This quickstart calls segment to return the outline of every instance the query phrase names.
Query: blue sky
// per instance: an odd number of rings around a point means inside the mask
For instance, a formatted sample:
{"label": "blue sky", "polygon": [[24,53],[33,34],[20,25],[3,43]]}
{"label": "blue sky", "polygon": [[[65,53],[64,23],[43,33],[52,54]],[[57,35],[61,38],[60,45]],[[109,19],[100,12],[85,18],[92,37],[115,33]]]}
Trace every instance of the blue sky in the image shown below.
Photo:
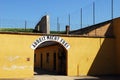
{"label": "blue sky", "polygon": [[[59,17],[59,21],[61,29],[62,30],[64,30],[65,24],[66,26],[69,22],[68,21],[68,16],[70,13],[71,17],[71,24],[72,28],[70,29],[78,29],[80,26],[80,10],[81,8],[85,8],[84,13],[83,11],[83,16],[85,16],[86,17],[82,20],[85,22],[88,20],[91,22],[92,18],[88,16],[91,15],[92,17],[92,5],[93,1],[95,1],[97,5],[101,6],[99,3],[101,3],[97,0],[0,0],[0,22],[1,26],[4,26],[6,24],[16,24],[17,26],[22,23],[21,27],[22,26],[24,25],[24,20],[28,21],[28,23],[27,25],[33,28],[34,28],[35,24],[40,20],[40,18],[46,14],[48,14],[50,17],[51,26],[51,30],[56,30],[57,28],[57,17]],[[84,23],[83,26],[86,25],[90,25],[91,23]],[[111,1],[109,0],[100,0],[103,1]],[[101,10],[96,11],[99,13],[100,13]],[[89,19],[85,18],[87,17],[89,17]],[[116,0],[119,1],[120,3],[120,0]],[[109,6],[110,5],[106,6],[109,7]],[[107,11],[110,12],[110,10]],[[90,9],[91,11],[88,10]],[[85,11],[86,9],[86,13]],[[106,15],[105,17],[107,17]],[[9,22],[13,22],[11,23]],[[10,25],[6,25],[8,26]],[[88,14],[89,13],[91,14]],[[89,15],[86,15],[87,14]],[[104,19],[104,16],[103,17]],[[98,18],[99,20],[99,17]]]}

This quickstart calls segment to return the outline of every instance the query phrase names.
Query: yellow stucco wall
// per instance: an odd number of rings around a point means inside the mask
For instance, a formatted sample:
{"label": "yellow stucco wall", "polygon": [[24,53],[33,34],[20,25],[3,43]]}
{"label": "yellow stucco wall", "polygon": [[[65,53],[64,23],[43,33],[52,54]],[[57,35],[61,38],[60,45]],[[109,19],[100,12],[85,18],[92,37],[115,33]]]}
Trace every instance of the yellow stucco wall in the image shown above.
{"label": "yellow stucco wall", "polygon": [[68,75],[75,75],[73,76],[82,75],[97,75],[114,74],[115,72],[115,66],[114,61],[115,57],[114,52],[114,39],[106,38],[107,39],[103,38],[77,38],[71,37],[70,41],[69,39],[69,45],[70,43],[71,47],[68,52],[68,69],[69,69],[68,71]]}
{"label": "yellow stucco wall", "polygon": [[0,78],[17,78],[32,77],[33,75],[33,56],[34,50],[31,49],[30,46],[33,41],[32,37],[33,39],[33,37],[27,35],[23,35],[9,34],[0,34],[0,46],[1,44],[0,53]]}
{"label": "yellow stucco wall", "polygon": [[[70,45],[70,49],[68,49],[67,54],[67,75],[69,76],[88,75],[114,74],[115,72],[116,67],[115,62],[115,49],[114,38],[93,38],[79,37],[75,37],[59,36],[62,38]],[[33,75],[33,68],[34,62],[33,64],[34,56],[34,49],[33,51],[30,47],[31,45],[40,35],[36,34],[38,35],[28,34],[30,35],[24,34],[0,34],[0,43],[2,47],[0,49],[0,78],[9,78],[32,77]],[[28,60],[30,61],[27,61]]]}

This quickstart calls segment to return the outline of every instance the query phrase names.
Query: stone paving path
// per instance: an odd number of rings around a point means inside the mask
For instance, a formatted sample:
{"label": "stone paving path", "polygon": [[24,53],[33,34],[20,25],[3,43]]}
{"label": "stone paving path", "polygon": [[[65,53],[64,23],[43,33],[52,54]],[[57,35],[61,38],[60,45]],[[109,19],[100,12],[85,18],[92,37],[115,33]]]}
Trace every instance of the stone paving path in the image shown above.
{"label": "stone paving path", "polygon": [[28,80],[120,80],[120,77],[112,77],[108,76],[106,77],[107,76],[101,77],[97,77],[87,76],[81,77],[83,76],[79,77],[75,77],[61,76],[48,75],[44,75],[40,76],[41,75],[37,76],[33,76],[35,77],[32,79],[25,79]]}
{"label": "stone paving path", "polygon": [[56,75],[58,76],[54,75],[36,75],[32,78],[22,79],[0,79],[1,80],[120,80],[120,76],[111,76],[113,77],[109,76],[97,77],[87,76],[75,77],[61,76]]}
{"label": "stone paving path", "polygon": [[62,75],[58,75],[54,73],[48,72],[49,71],[39,70],[37,69],[35,72],[35,73],[34,77],[30,78],[22,79],[0,79],[1,80],[120,80],[120,76],[100,76],[96,77],[90,76],[85,76],[75,77],[71,77]]}

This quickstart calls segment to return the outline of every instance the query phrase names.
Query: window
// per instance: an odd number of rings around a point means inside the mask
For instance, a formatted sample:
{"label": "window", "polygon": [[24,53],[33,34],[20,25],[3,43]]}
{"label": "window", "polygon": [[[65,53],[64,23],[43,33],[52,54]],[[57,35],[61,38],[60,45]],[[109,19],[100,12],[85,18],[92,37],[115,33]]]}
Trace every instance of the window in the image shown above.
{"label": "window", "polygon": [[47,53],[46,58],[46,62],[49,63],[49,53]]}

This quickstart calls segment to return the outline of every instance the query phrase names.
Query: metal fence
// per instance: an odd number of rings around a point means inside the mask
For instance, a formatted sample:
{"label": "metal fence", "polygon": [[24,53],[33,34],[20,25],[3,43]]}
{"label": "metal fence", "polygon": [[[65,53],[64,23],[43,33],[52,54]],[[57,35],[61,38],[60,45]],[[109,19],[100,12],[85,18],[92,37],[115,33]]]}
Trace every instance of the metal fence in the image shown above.
{"label": "metal fence", "polygon": [[21,20],[17,19],[19,20],[15,19],[6,19],[0,18],[0,28],[33,28],[34,25],[35,27],[35,22],[33,21],[25,20]]}
{"label": "metal fence", "polygon": [[65,17],[65,15],[62,17],[58,17],[59,21],[57,21],[56,28],[57,31],[61,30],[65,30],[64,29],[66,25],[70,25],[71,30],[81,29],[82,28],[92,25],[107,21],[108,20],[110,20],[114,18],[120,17],[120,4],[119,6],[120,0],[97,0],[85,6],[74,12],[72,12],[68,14]]}
{"label": "metal fence", "polygon": [[[66,25],[70,25],[70,30],[74,30],[79,29],[92,25],[103,22],[109,20],[111,20],[113,18],[120,17],[120,4],[119,6],[120,0],[94,0],[96,1],[92,2],[89,4],[81,8],[81,7],[77,10],[73,12],[68,13],[67,15],[62,15],[64,16],[60,15],[63,17],[54,17],[54,20],[50,20],[51,24],[51,31],[64,31]],[[34,28],[37,23],[35,21],[23,20],[18,20],[4,19],[0,18],[0,28]]]}

